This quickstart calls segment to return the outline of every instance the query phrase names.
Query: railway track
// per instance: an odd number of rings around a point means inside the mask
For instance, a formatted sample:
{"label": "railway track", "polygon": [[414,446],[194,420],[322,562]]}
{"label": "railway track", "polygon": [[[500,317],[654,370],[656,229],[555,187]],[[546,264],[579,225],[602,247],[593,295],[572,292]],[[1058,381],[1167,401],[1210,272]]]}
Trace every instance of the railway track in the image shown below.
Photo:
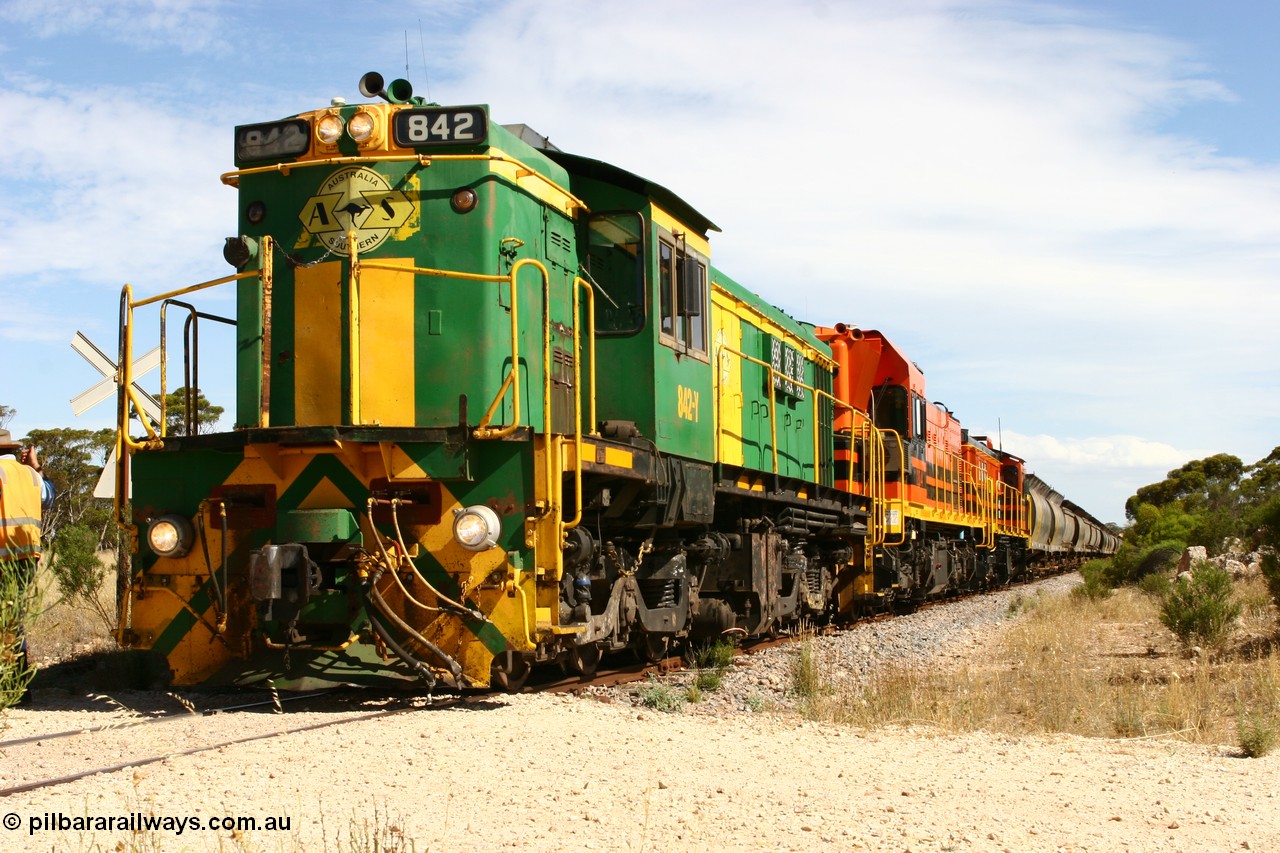
{"label": "railway track", "polygon": [[[483,701],[489,693],[428,697],[414,693],[389,698],[397,707],[359,710],[348,707],[370,699],[359,694],[331,690],[318,693],[276,697],[199,711],[176,695],[184,711],[139,719],[134,718],[88,727],[45,732],[0,741],[0,759],[9,772],[0,774],[0,798],[66,784],[95,775],[137,768],[179,757],[191,756],[264,740],[290,736],[346,724],[358,724],[428,709],[437,709]],[[650,664],[603,668],[591,677],[553,678],[530,685],[527,692],[571,692],[593,686],[612,686],[648,677],[650,673],[673,671],[682,665],[678,657]],[[80,771],[44,776],[39,772],[49,748],[59,750],[59,765],[80,758],[93,765]],[[209,718],[223,718],[236,715],[240,735],[232,738],[206,736]],[[316,713],[331,713],[333,718],[314,720]],[[98,763],[104,755],[112,758],[108,763]],[[12,771],[13,781],[3,781]]]}
{"label": "railway track", "polygon": [[[269,739],[286,737],[346,724],[357,724],[429,709],[441,709],[485,701],[489,693],[429,697],[414,693],[374,696],[354,691],[329,690],[305,694],[288,694],[200,710],[182,698],[169,693],[185,707],[181,712],[139,719],[132,718],[90,727],[58,730],[0,741],[0,759],[8,772],[0,773],[0,798],[69,783],[95,775],[141,767],[179,757],[191,756]],[[684,669],[684,659],[672,656],[652,663],[627,662],[621,654],[606,662],[591,676],[555,676],[553,671],[534,676],[523,692],[576,693],[590,689],[613,687]],[[745,641],[738,650],[747,656],[796,641],[797,634],[787,634]],[[57,749],[59,766],[65,769],[68,757],[85,761],[84,770],[45,775],[40,772],[50,749]],[[237,737],[209,736],[209,719],[236,716]],[[850,628],[892,619],[892,613],[862,618]],[[964,597],[944,599],[921,606],[921,610],[962,601]],[[819,634],[834,634],[846,628],[822,628]],[[383,703],[378,708],[368,709],[370,702]]]}
{"label": "railway track", "polygon": [[[4,768],[0,798],[77,781],[90,776],[146,766],[177,757],[194,755],[253,742],[292,735],[350,723],[359,723],[445,704],[448,700],[427,701],[422,696],[392,699],[396,707],[369,710],[350,707],[356,703],[348,697],[334,697],[335,690],[320,694],[278,697],[197,711],[189,706],[183,712],[141,719],[128,719],[87,728],[53,731],[0,741],[0,755]],[[209,719],[236,716],[237,737],[210,736]],[[90,766],[76,772],[43,775],[40,770],[52,763],[47,757],[52,749],[57,751],[57,765],[63,768],[70,762],[81,760]],[[316,714],[327,715],[317,721]]]}

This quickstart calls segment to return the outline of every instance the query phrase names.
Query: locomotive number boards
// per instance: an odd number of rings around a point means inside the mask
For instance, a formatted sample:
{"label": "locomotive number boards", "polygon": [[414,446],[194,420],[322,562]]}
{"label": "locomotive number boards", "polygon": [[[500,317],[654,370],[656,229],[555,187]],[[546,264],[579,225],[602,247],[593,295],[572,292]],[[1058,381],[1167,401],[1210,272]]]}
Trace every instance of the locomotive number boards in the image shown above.
{"label": "locomotive number boards", "polygon": [[402,110],[396,113],[394,119],[394,136],[396,144],[405,147],[416,147],[434,145],[483,143],[487,137],[487,116],[482,107],[450,107],[446,108],[422,108]]}

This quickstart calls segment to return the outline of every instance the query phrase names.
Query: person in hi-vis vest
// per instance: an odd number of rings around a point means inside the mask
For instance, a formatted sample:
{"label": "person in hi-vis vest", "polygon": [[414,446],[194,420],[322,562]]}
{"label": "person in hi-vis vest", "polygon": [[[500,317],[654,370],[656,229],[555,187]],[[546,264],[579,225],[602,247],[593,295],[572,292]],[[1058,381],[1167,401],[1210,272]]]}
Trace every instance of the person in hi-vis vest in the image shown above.
{"label": "person in hi-vis vest", "polygon": [[[9,430],[0,430],[0,571],[16,571],[24,584],[33,581],[41,552],[41,530],[42,512],[52,505],[54,490],[52,483],[44,477],[35,447],[25,447],[14,441]],[[26,641],[23,637],[20,655],[21,667],[26,670]],[[30,701],[29,688],[20,701]]]}

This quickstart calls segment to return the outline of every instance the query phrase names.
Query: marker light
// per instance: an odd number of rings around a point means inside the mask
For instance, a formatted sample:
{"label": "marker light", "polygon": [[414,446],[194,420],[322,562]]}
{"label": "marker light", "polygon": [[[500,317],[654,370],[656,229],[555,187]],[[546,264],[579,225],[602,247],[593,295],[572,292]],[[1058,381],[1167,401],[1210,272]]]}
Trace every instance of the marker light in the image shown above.
{"label": "marker light", "polygon": [[328,145],[335,144],[342,134],[343,124],[340,116],[329,114],[321,118],[317,123],[315,132],[318,140],[322,143]]}
{"label": "marker light", "polygon": [[496,544],[500,531],[500,522],[495,512],[486,505],[476,505],[463,509],[454,510],[453,534],[456,541],[465,549],[478,552],[491,548]]}
{"label": "marker light", "polygon": [[452,195],[450,201],[453,210],[458,213],[463,214],[468,213],[476,207],[478,199],[477,193],[473,189],[467,188],[462,188],[455,191]]}
{"label": "marker light", "polygon": [[182,516],[170,514],[154,519],[150,524],[147,531],[147,541],[153,551],[161,557],[178,558],[187,555],[193,543],[194,533],[190,521]]}
{"label": "marker light", "polygon": [[373,136],[376,126],[375,119],[368,111],[360,110],[349,121],[347,126],[350,137],[358,143],[363,143],[369,140]]}

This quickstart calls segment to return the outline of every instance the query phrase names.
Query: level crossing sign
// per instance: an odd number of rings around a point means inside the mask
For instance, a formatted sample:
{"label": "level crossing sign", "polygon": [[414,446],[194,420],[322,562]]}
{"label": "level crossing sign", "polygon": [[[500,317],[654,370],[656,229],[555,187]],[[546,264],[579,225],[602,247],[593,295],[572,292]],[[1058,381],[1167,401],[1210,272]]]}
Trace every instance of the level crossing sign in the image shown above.
{"label": "level crossing sign", "polygon": [[[115,395],[121,381],[119,366],[82,333],[77,331],[71,341],[71,347],[105,377],[70,400],[73,413],[77,416],[106,399]],[[160,402],[137,383],[137,379],[159,366],[161,359],[161,349],[156,347],[139,358],[132,364],[132,374],[136,379],[131,383],[145,415],[155,424],[161,420]],[[110,498],[115,495],[116,452],[113,448],[93,493],[94,497]]]}

